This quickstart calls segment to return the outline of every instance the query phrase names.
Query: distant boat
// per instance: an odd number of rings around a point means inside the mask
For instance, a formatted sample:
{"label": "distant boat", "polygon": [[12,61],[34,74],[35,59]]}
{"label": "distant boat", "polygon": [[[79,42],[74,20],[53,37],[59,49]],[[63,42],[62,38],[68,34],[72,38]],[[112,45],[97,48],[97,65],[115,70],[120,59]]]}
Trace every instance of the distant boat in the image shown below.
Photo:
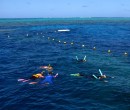
{"label": "distant boat", "polygon": [[58,32],[66,32],[71,30],[68,29],[62,29],[58,30]]}

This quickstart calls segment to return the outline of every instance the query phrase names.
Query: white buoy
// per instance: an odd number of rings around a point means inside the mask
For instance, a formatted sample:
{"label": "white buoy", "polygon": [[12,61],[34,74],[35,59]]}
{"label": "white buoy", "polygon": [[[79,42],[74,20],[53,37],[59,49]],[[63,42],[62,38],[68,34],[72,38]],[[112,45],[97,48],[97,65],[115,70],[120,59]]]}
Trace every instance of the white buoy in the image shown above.
{"label": "white buoy", "polygon": [[59,42],[61,42],[60,39]]}
{"label": "white buoy", "polygon": [[8,34],[8,39],[10,37]]}
{"label": "white buoy", "polygon": [[110,51],[112,50],[108,50],[108,53],[112,52]]}
{"label": "white buoy", "polygon": [[96,47],[93,47],[93,50],[96,50]]}
{"label": "white buoy", "polygon": [[126,52],[123,54],[127,56],[129,54]]}
{"label": "white buoy", "polygon": [[82,45],[82,47],[85,47],[85,45]]}
{"label": "white buoy", "polygon": [[25,35],[28,36],[28,34]]}

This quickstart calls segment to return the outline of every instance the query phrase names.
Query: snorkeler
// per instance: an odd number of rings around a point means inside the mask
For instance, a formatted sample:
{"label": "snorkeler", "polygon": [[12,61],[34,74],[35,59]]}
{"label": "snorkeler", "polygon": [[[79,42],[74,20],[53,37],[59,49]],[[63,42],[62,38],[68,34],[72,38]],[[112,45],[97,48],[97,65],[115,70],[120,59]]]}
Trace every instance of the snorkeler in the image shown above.
{"label": "snorkeler", "polygon": [[58,72],[57,74],[53,76],[52,74],[54,73],[50,72],[49,72],[47,76],[45,76],[45,79],[39,82],[32,82],[28,84],[38,84],[36,83],[43,84],[53,84],[53,78],[56,78],[58,76]]}
{"label": "snorkeler", "polygon": [[48,66],[40,66],[40,68],[45,69],[49,72],[53,71],[53,67],[49,64]]}
{"label": "snorkeler", "polygon": [[109,82],[104,79],[111,78],[115,78],[113,77],[107,76],[101,72],[100,68],[99,70],[100,76],[97,76],[93,74],[92,76],[96,79],[103,80],[105,82]]}
{"label": "snorkeler", "polygon": [[76,57],[77,61],[80,62],[86,62],[86,54],[84,58],[79,60],[77,56]]}
{"label": "snorkeler", "polygon": [[26,82],[31,80],[35,80],[40,78],[44,78],[44,72],[46,71],[42,71],[41,73],[34,74],[28,79],[18,79],[18,81]]}
{"label": "snorkeler", "polygon": [[95,76],[93,73],[93,77],[96,79],[106,79],[107,78],[106,75],[103,74],[99,68],[99,70],[100,76]]}
{"label": "snorkeler", "polygon": [[43,73],[44,75],[44,71],[40,72],[42,73],[38,73],[33,75],[28,79],[34,80],[40,78],[44,78]]}
{"label": "snorkeler", "polygon": [[99,70],[100,74],[101,75],[97,76],[93,74],[94,75],[89,75],[81,73],[69,74],[72,76],[81,77],[90,78],[94,79],[93,78],[95,79],[104,80],[104,82],[109,82],[103,79],[110,78],[115,78],[113,77],[107,76],[102,73],[100,69]]}
{"label": "snorkeler", "polygon": [[42,84],[53,84],[53,78],[56,78],[58,76],[58,72],[57,74],[53,76],[52,73],[53,72],[49,72],[47,76],[46,75],[44,80],[39,83]]}

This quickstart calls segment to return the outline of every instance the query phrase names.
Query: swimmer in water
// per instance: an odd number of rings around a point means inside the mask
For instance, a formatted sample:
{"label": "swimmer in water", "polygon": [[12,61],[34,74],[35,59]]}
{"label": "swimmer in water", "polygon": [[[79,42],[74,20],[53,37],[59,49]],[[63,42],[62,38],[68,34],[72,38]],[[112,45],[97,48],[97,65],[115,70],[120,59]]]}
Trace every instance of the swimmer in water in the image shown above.
{"label": "swimmer in water", "polygon": [[53,78],[56,78],[58,76],[58,72],[57,74],[53,76],[52,73],[53,72],[49,72],[47,76],[46,75],[44,80],[39,83],[42,84],[49,84],[47,83],[52,84],[53,84]]}
{"label": "swimmer in water", "polygon": [[53,71],[53,67],[49,64],[48,66],[40,66],[40,68],[45,69],[49,72]]}
{"label": "swimmer in water", "polygon": [[44,78],[44,72],[46,71],[42,71],[41,73],[34,74],[28,79],[18,79],[18,81],[26,82],[31,80],[35,80],[40,78]]}
{"label": "swimmer in water", "polygon": [[49,72],[53,71],[53,67],[49,64],[47,70]]}
{"label": "swimmer in water", "polygon": [[28,84],[37,84],[35,83],[44,84],[53,84],[53,78],[56,78],[58,76],[58,72],[57,74],[53,76],[52,74],[54,73],[50,72],[49,72],[47,76],[45,76],[45,79],[39,82],[32,82]]}
{"label": "swimmer in water", "polygon": [[103,74],[102,73],[100,69],[99,68],[100,76],[97,76],[93,74],[94,75],[88,75],[81,73],[69,74],[72,76],[81,77],[90,78],[94,79],[93,78],[97,79],[102,80],[105,82],[109,82],[104,79],[111,78],[115,78],[113,77],[107,76]]}
{"label": "swimmer in water", "polygon": [[84,58],[85,59],[80,59],[80,61],[76,55],[76,58],[79,63],[80,62],[86,62],[86,54]]}
{"label": "swimmer in water", "polygon": [[100,76],[96,76],[93,74],[92,76],[96,79],[103,80],[105,82],[109,82],[104,79],[111,78],[115,78],[113,77],[107,76],[101,72],[101,70],[99,68]]}
{"label": "swimmer in water", "polygon": [[44,76],[44,71],[40,72],[42,73],[33,74],[29,79],[34,80],[40,78],[44,78],[43,74]]}

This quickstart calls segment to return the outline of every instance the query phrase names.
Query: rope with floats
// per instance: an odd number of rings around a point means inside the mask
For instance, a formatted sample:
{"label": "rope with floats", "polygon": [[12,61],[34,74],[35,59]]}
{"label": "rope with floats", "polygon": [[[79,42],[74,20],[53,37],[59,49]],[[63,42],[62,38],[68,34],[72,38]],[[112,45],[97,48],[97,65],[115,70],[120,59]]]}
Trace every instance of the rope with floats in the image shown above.
{"label": "rope with floats", "polygon": [[[54,38],[46,37],[44,36],[42,32],[40,33],[36,33],[36,35],[42,35],[43,38],[47,38],[49,41],[53,41],[61,44],[68,45],[66,44],[71,45],[75,45],[76,43],[74,41],[70,42],[59,40],[61,39],[58,40]],[[124,51],[126,52],[122,53],[122,55],[127,56],[128,56],[128,52]],[[96,51],[97,50],[96,46],[95,46],[91,48],[92,50]],[[82,44],[79,45],[83,48],[86,48],[86,45]],[[109,49],[108,48],[107,53],[111,53],[113,52]],[[28,37],[29,35],[27,32],[26,36]],[[6,36],[9,38],[10,38],[10,35]]]}

